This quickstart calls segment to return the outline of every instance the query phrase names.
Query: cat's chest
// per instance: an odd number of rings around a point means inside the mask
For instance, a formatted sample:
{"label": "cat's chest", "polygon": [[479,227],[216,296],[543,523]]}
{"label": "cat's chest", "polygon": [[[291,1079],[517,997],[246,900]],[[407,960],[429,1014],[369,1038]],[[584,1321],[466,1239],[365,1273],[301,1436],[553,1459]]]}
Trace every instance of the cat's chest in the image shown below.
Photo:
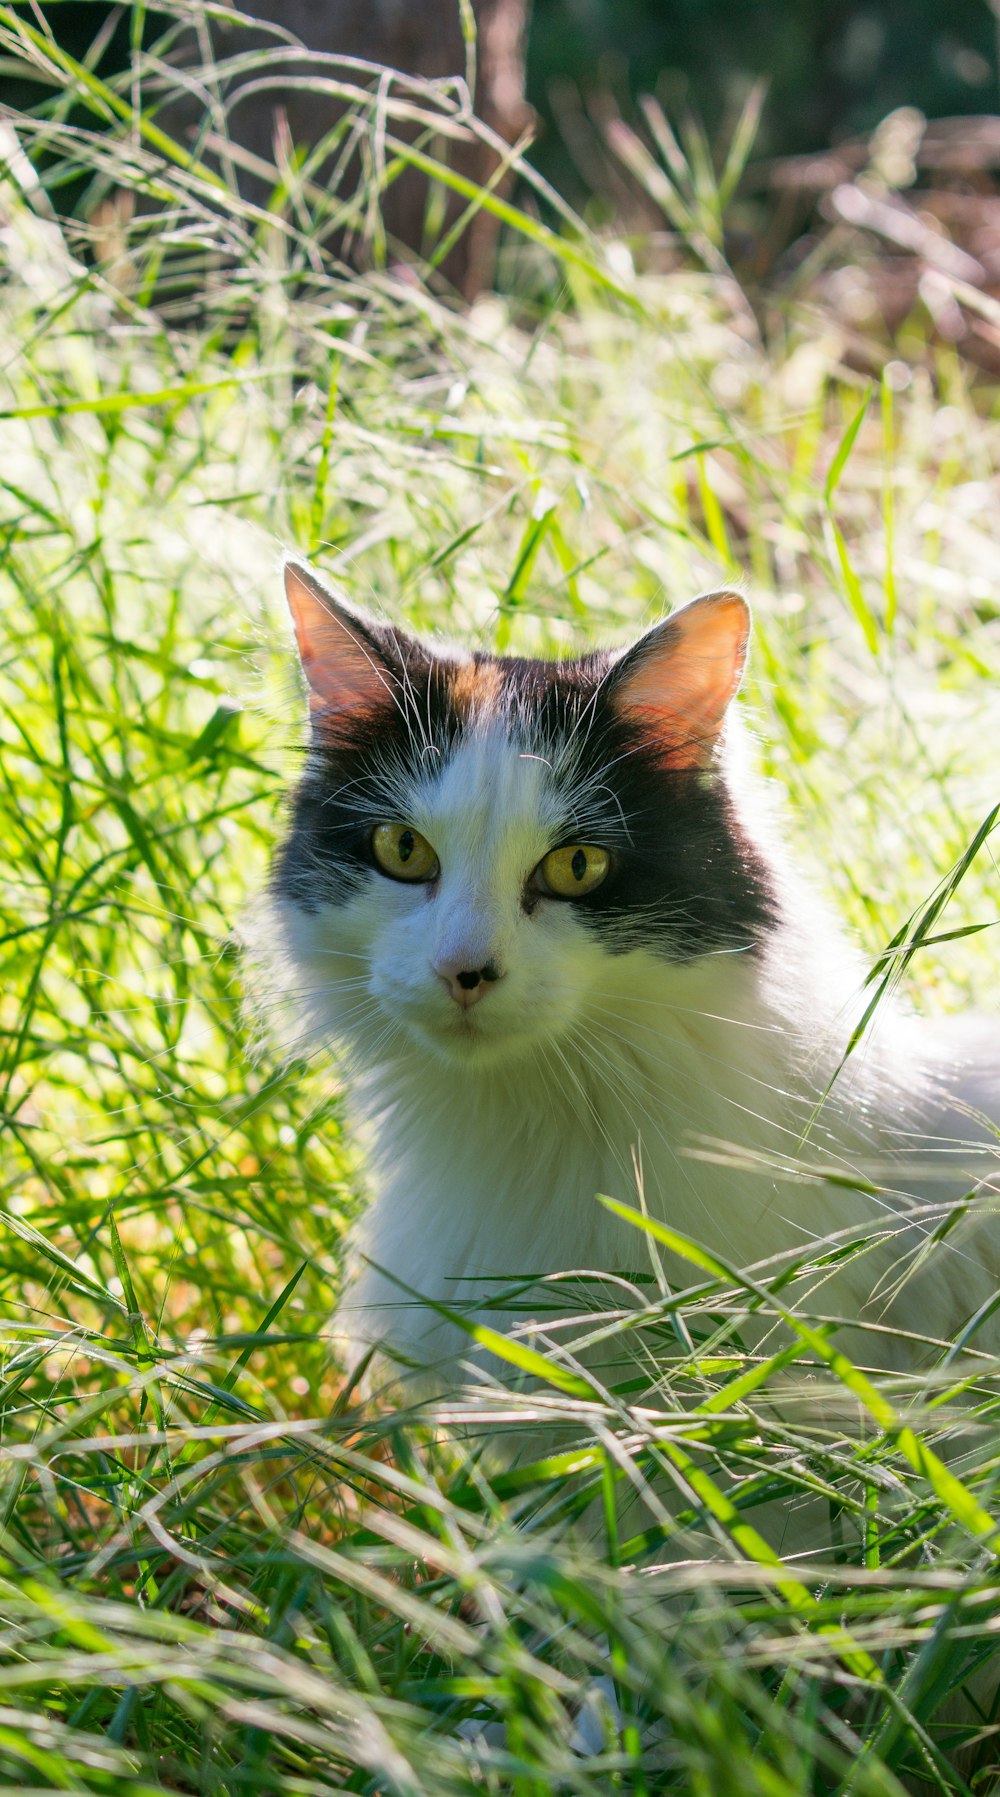
{"label": "cat's chest", "polygon": [[[974,1172],[962,1155],[924,1191],[908,1150],[913,1122],[898,1099],[881,1115],[882,1074],[868,1057],[826,1097],[806,1053],[760,1009],[737,1029],[731,991],[725,1016],[647,1009],[576,1042],[564,1041],[485,1080],[410,1065],[391,1082],[359,1087],[372,1166],[373,1198],[354,1241],[353,1272],[339,1317],[353,1358],[365,1342],[382,1339],[428,1362],[458,1352],[463,1338],[415,1300],[460,1307],[501,1328],[523,1320],[534,1303],[551,1300],[538,1278],[574,1270],[650,1275],[650,1239],[599,1203],[602,1194],[636,1207],[765,1280],[798,1255],[809,1261],[832,1237],[863,1236],[868,1246],[835,1274],[821,1269],[808,1276],[813,1297],[830,1314],[882,1320],[894,1263],[906,1264],[925,1233],[919,1221],[899,1240],[892,1232],[895,1212],[967,1188]],[[965,1253],[906,1283],[893,1300],[893,1321],[919,1335],[930,1316],[965,1315],[978,1299],[968,1284],[974,1268]],[[692,1266],[666,1254],[665,1271],[674,1288],[691,1283]],[[941,1138],[967,1133],[968,1119],[942,1115],[934,1125]],[[527,1282],[508,1315],[503,1307],[511,1279]],[[656,1028],[655,1052],[643,1046]]]}
{"label": "cat's chest", "polygon": [[[423,1270],[413,1286],[441,1296],[441,1281],[587,1267],[649,1269],[646,1240],[600,1204],[600,1195],[647,1206],[649,1213],[747,1263],[788,1242],[788,1223],[770,1161],[793,1130],[771,1081],[772,1109],[755,1102],[755,1080],[730,1070],[725,1092],[720,1092],[712,1050],[644,1054],[640,1042],[592,1039],[535,1057],[516,1073],[476,1082],[405,1078],[392,1100],[368,1104],[378,1119],[367,1131],[376,1197],[362,1226],[362,1250],[383,1265]],[[726,1164],[726,1143],[746,1145],[751,1136],[762,1156],[761,1168]]]}

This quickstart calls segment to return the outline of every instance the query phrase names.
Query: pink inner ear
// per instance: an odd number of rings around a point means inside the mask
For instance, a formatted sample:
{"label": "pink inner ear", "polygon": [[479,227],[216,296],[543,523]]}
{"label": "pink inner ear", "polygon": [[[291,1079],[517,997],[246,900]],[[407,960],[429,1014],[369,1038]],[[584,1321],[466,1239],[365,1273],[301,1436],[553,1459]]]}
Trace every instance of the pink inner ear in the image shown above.
{"label": "pink inner ear", "polygon": [[731,702],[739,686],[745,662],[749,635],[749,610],[739,594],[724,592],[705,596],[680,609],[655,630],[627,656],[615,697],[617,706],[641,724],[644,732],[659,746],[665,763],[674,768],[704,767],[709,764]]}
{"label": "pink inner ear", "polygon": [[309,704],[313,713],[347,712],[367,708],[384,700],[392,692],[389,670],[368,638],[363,625],[324,588],[309,570],[291,561],[285,566],[285,591],[293,621],[300,658],[309,688]]}

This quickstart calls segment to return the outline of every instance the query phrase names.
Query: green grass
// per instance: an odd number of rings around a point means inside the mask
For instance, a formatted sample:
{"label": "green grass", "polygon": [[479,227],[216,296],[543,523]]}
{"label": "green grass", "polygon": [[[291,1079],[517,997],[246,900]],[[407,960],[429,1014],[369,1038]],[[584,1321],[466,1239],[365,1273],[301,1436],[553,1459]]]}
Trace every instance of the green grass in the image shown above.
{"label": "green grass", "polygon": [[[619,1336],[627,1378],[610,1392],[570,1379],[554,1346],[538,1380],[580,1451],[500,1477],[413,1418],[359,1415],[326,1348],[344,1230],[363,1193],[364,1169],[343,1135],[335,1070],[250,1053],[232,932],[263,878],[300,739],[300,703],[275,590],[280,547],[307,552],[360,602],[468,640],[548,652],[633,630],[701,587],[746,573],[757,614],[751,701],[765,767],[793,801],[787,829],[873,957],[903,933],[892,968],[929,1013],[996,995],[996,868],[989,839],[961,866],[995,800],[1000,602],[993,538],[1000,431],[994,400],[914,318],[882,389],[870,392],[845,363],[835,331],[793,295],[763,339],[744,300],[710,273],[646,276],[566,219],[508,206],[504,259],[511,294],[462,311],[430,284],[403,277],[374,229],[372,273],[348,276],[327,247],[339,219],[370,220],[374,163],[354,194],[286,168],[270,215],[241,206],[158,133],[151,73],[113,93],[73,76],[103,135],[64,115],[63,70],[28,15],[0,7],[6,53],[29,57],[54,94],[3,143],[0,315],[0,802],[5,846],[0,1051],[3,1437],[0,1446],[0,1782],[22,1790],[243,1793],[690,1793],[692,1797],[890,1797],[919,1776],[928,1790],[983,1793],[1000,1752],[988,1712],[978,1748],[955,1757],[976,1722],[944,1701],[995,1650],[998,1364],[975,1339],[923,1381],[868,1381],[799,1306],[790,1350],[762,1362],[740,1342],[748,1312],[783,1316],[800,1288],[794,1262],[747,1276],[690,1247],[691,1286],[666,1300],[654,1284],[577,1297]],[[843,1545],[822,1576],[773,1564],[754,1521],[760,1505],[803,1503],[812,1492],[835,1513]],[[575,1711],[607,1671],[619,1694],[597,1759],[573,1750]],[[170,208],[171,222],[99,212],[118,170]],[[605,1532],[575,1538],[567,1523],[597,1494]],[[428,94],[420,156],[437,156],[441,103]],[[629,1479],[643,1492],[624,1514],[614,1491]],[[474,1404],[499,1414],[506,1394],[484,1387]]]}

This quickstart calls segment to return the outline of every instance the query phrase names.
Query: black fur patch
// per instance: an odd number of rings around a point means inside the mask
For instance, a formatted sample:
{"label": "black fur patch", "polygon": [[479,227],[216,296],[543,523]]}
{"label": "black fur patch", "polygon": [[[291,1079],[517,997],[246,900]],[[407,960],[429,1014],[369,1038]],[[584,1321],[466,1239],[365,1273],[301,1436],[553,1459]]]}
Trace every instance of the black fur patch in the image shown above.
{"label": "black fur patch", "polygon": [[511,733],[542,753],[557,750],[573,732],[578,747],[575,775],[566,777],[566,832],[552,847],[574,840],[574,792],[592,785],[608,794],[606,831],[597,841],[613,855],[609,874],[594,892],[576,899],[540,901],[570,903],[613,953],[643,946],[680,960],[712,952],[753,950],[777,919],[777,894],[766,862],[741,823],[726,781],[724,757],[707,770],[668,767],[640,723],[616,708],[615,657],[603,652],[560,663],[477,655],[460,663],[441,658],[395,630],[373,625],[366,632],[369,647],[386,671],[386,699],[333,725],[315,720],[309,767],[293,797],[291,827],[274,863],[275,891],[307,910],[345,898],[374,866],[369,845],[371,826],[388,816],[386,766],[426,776],[430,742],[444,759],[483,707],[506,718]]}

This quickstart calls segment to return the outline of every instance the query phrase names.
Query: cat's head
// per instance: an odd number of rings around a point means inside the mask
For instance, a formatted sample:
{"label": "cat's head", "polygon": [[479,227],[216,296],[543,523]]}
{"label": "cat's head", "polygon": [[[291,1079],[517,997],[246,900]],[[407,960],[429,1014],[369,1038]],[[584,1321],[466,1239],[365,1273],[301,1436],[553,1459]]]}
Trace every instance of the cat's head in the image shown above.
{"label": "cat's head", "polygon": [[284,578],[310,703],[311,741],[305,772],[293,799],[291,828],[275,860],[271,889],[284,934],[283,957],[306,1035],[343,1039],[364,1060],[428,1051],[461,1067],[491,1064],[561,1036],[624,980],[642,985],[644,968],[751,949],[764,929],[770,903],[765,873],[739,826],[725,778],[724,731],[746,658],[750,614],[742,597],[726,589],[683,606],[628,649],[551,662],[435,649],[349,608],[300,563],[289,561]]}

